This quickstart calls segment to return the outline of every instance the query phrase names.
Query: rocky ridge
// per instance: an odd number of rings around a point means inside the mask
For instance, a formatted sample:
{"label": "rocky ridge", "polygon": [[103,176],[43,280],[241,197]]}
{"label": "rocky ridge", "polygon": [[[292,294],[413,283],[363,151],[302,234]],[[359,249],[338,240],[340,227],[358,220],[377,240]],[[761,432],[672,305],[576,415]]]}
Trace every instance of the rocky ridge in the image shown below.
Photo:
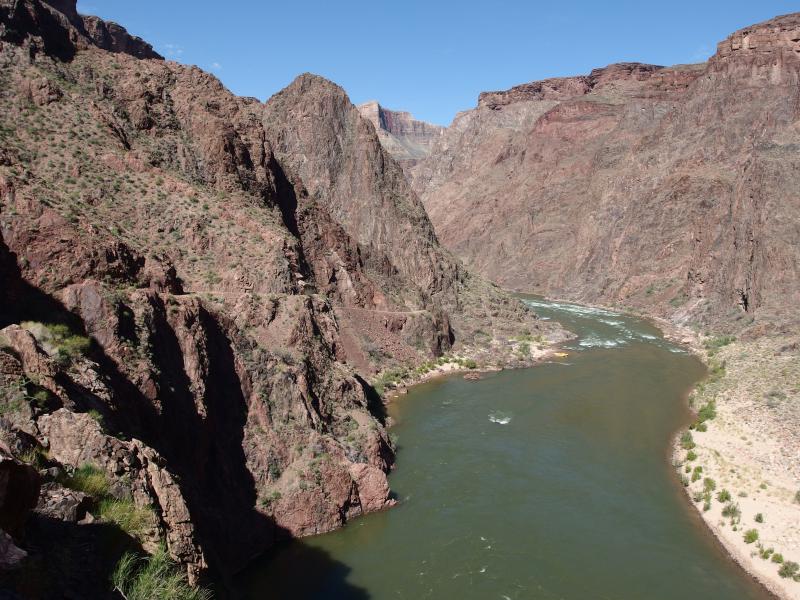
{"label": "rocky ridge", "polygon": [[[305,74],[266,103],[234,96],[207,72],[164,60],[118,25],[79,15],[70,1],[0,0],[0,317],[0,433],[12,456],[36,466],[44,480],[29,531],[11,540],[32,555],[23,569],[3,574],[3,583],[30,597],[47,597],[62,587],[81,597],[103,596],[120,544],[151,550],[160,540],[193,581],[201,581],[211,572],[223,580],[279,538],[329,531],[355,516],[393,504],[385,475],[393,463],[393,447],[386,432],[381,400],[369,382],[386,369],[469,355],[489,364],[533,361],[519,354],[514,336],[536,334],[554,341],[563,336],[497,288],[472,275],[440,245],[423,208],[396,162],[383,150],[375,132],[337,85]],[[102,510],[123,506],[139,523],[121,531]],[[96,489],[75,489],[80,477],[92,477]],[[103,540],[121,538],[109,553]]]}

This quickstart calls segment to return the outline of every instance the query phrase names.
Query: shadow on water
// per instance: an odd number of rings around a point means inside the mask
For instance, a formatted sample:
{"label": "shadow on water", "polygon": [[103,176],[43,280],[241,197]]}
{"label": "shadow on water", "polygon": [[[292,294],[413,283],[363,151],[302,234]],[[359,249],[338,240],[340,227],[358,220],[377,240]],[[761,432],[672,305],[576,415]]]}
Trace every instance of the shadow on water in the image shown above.
{"label": "shadow on water", "polygon": [[[279,541],[289,539],[289,533],[256,509],[256,484],[246,465],[243,442],[248,407],[230,342],[216,316],[200,307],[190,316],[205,335],[208,366],[207,386],[201,398],[194,397],[184,365],[177,331],[166,316],[168,309],[160,295],[153,297],[156,380],[159,406],[141,392],[121,366],[93,340],[89,355],[107,377],[113,398],[111,406],[68,377],[62,382],[70,395],[71,411],[101,410],[106,428],[127,439],[137,437],[158,451],[166,460],[166,468],[176,475],[180,490],[189,507],[198,542],[202,547],[212,568],[208,581],[217,597],[234,599],[246,596],[231,583],[236,571]],[[106,524],[78,525],[33,515],[25,537],[18,543],[31,552],[29,578],[0,581],[0,594],[16,589],[23,597],[37,599],[66,597],[109,598],[109,576],[123,552],[136,548],[135,543]],[[0,234],[0,328],[27,320],[67,324],[74,332],[86,335],[86,328],[80,316],[70,311],[57,299],[25,280],[12,253]],[[306,590],[313,597],[314,582],[322,575],[341,592],[336,598],[368,598],[366,592],[345,583],[349,569],[324,551],[293,543],[291,556],[303,564],[303,576],[294,578],[278,591],[273,584],[261,597],[296,598]],[[124,334],[134,339],[136,332],[128,326]],[[38,581],[37,589],[25,588],[28,581]],[[203,403],[205,414],[199,413],[195,400]],[[278,568],[287,567],[283,557]]]}
{"label": "shadow on water", "polygon": [[371,596],[368,591],[346,581],[352,569],[343,563],[334,559],[327,551],[313,547],[302,541],[291,541],[276,547],[257,560],[238,576],[239,584],[230,596],[224,596],[225,600],[256,600],[279,599],[308,600],[368,600]]}

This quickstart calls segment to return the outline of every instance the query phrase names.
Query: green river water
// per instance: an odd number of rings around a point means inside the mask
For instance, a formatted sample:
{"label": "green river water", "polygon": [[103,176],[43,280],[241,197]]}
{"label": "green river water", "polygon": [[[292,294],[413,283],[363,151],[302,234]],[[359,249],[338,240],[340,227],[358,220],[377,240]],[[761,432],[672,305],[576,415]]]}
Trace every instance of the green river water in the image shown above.
{"label": "green river water", "polygon": [[338,532],[286,544],[256,562],[240,579],[243,598],[341,599],[623,599],[740,600],[769,598],[722,550],[685,500],[668,455],[671,436],[690,419],[683,399],[690,386],[705,374],[701,362],[668,342],[647,322],[605,311],[528,298],[541,317],[559,321],[579,337],[564,346],[568,356],[533,368],[489,374],[475,383],[454,375],[418,386],[390,406],[400,451],[389,482],[401,503],[394,509],[357,519]]}

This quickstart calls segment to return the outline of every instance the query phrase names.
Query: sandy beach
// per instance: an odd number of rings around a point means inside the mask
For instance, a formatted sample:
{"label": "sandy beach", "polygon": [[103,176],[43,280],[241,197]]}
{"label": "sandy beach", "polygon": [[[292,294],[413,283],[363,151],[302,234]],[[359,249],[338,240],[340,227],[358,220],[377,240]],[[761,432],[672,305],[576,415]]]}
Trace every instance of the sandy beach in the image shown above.
{"label": "sandy beach", "polygon": [[712,350],[702,352],[712,372],[709,379],[699,384],[689,400],[695,412],[713,402],[715,416],[690,431],[691,440],[682,432],[676,439],[674,457],[688,497],[711,530],[737,562],[781,599],[800,600],[800,581],[779,574],[780,568],[791,571],[791,562],[800,563],[800,415],[797,386],[800,382],[800,361],[793,338],[773,337],[747,341],[734,341],[714,349],[714,340],[709,340]]}

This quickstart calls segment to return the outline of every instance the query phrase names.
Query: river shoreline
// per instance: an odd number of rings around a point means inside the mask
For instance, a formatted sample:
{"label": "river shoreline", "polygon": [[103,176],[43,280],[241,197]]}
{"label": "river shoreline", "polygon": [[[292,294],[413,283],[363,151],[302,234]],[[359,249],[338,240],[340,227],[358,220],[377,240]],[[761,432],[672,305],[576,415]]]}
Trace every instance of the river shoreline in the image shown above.
{"label": "river shoreline", "polygon": [[[687,414],[686,423],[675,431],[665,457],[678,469],[677,484],[683,488],[682,495],[712,535],[715,541],[735,563],[774,597],[783,600],[800,600],[800,585],[779,576],[777,570],[779,566],[752,555],[752,547],[744,543],[741,532],[720,525],[721,508],[713,501],[711,510],[703,510],[703,503],[694,502],[692,497],[698,490],[696,485],[681,485],[680,479],[686,464],[685,460],[686,450],[681,447],[680,439],[697,416],[697,407],[692,407],[690,399],[707,378],[704,378],[686,391],[682,398]],[[581,303],[561,298],[546,298],[546,301],[567,303],[636,317],[650,322],[660,330],[664,339],[679,345],[696,357],[708,368],[712,363],[704,344],[704,338],[691,328],[677,324],[658,316],[632,313],[621,307]],[[433,380],[458,374],[499,372],[505,368],[532,368],[554,356],[564,341],[545,347],[532,346],[530,360],[511,367],[485,366],[481,368],[469,368],[456,363],[445,363],[386,393],[384,400],[386,404],[407,393],[411,388]],[[707,477],[717,480],[725,479],[722,470],[707,460],[703,463],[704,473],[700,483]],[[727,430],[723,422],[715,419],[708,422],[708,426],[723,440],[736,434]],[[721,454],[712,444],[707,450],[709,454]],[[795,560],[794,555],[790,554],[785,560]],[[704,437],[701,433],[695,432],[695,436]],[[755,465],[743,465],[747,469]],[[780,517],[776,524],[781,526]]]}
{"label": "river shoreline", "polygon": [[[728,365],[719,383],[712,387],[699,383],[693,390],[697,407],[702,402],[715,401],[717,416],[707,422],[707,431],[691,431],[694,459],[688,462],[689,453],[679,438],[690,429],[682,428],[676,435],[672,450],[673,463],[679,470],[678,476],[687,477],[687,465],[693,470],[699,466],[703,469],[702,477],[684,486],[685,496],[710,530],[732,558],[748,573],[776,597],[782,600],[800,600],[800,582],[778,575],[781,565],[760,553],[772,550],[772,554],[780,554],[784,561],[800,562],[800,505],[793,496],[800,487],[800,482],[782,466],[780,460],[794,443],[780,438],[774,433],[781,423],[777,417],[757,406],[757,400],[764,395],[753,379],[766,383],[779,378],[751,374],[758,359],[754,348],[759,343],[743,344],[733,343],[714,358]],[[740,516],[732,517],[722,512],[726,503],[719,502],[718,491],[714,491],[710,503],[695,501],[707,477],[717,484],[717,490],[727,489]],[[759,541],[747,543],[743,533],[752,529],[759,533]],[[709,353],[703,350],[699,355],[707,365],[713,364]],[[764,342],[770,351],[771,344]]]}
{"label": "river shoreline", "polygon": [[[730,427],[732,422],[716,419],[708,421],[709,432],[693,432],[699,445],[695,453],[701,454],[697,462],[704,458],[721,457],[722,461],[703,460],[704,475],[694,485],[682,486],[683,496],[722,549],[755,581],[774,597],[780,600],[800,600],[800,583],[778,576],[778,569],[780,565],[761,558],[752,545],[744,542],[741,528],[734,529],[723,526],[722,509],[717,501],[713,501],[711,510],[704,510],[704,502],[694,502],[693,494],[698,492],[705,478],[709,477],[716,481],[725,480],[724,466],[734,461],[733,457],[725,457],[726,446],[741,433]],[[635,316],[650,321],[661,330],[664,338],[687,349],[705,365],[707,369],[711,366],[711,358],[705,346],[703,337],[689,327],[677,324],[659,316],[631,313],[623,308],[597,304],[578,303],[568,299],[546,298],[550,301],[563,302]],[[779,530],[800,530],[800,510],[791,499],[780,503],[775,511],[775,506],[749,497],[748,513],[753,514],[770,514],[773,528]],[[680,437],[689,430],[691,421],[675,432],[666,458],[678,469],[677,477],[680,486],[680,476],[684,475],[686,450],[681,446]],[[697,407],[692,406],[690,400],[706,378],[688,389],[682,400],[694,420],[697,416]],[[794,538],[796,545],[789,550],[776,547],[775,552],[781,552],[786,560],[800,561],[800,536]],[[748,460],[741,454],[737,454],[736,459],[741,469],[759,471],[759,466],[755,460]],[[720,407],[722,398],[713,398]]]}

